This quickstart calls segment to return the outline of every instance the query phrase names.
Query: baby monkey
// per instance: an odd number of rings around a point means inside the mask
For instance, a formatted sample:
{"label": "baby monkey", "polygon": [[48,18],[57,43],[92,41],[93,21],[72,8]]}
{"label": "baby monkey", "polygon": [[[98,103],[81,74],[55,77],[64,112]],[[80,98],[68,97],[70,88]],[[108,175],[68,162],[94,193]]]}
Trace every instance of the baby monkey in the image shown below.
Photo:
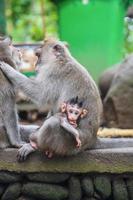
{"label": "baby monkey", "polygon": [[[59,119],[60,126],[73,136],[76,141],[76,147],[79,148],[82,146],[81,141],[79,137],[79,133],[77,129],[76,129],[78,126],[81,118],[83,118],[87,115],[88,111],[87,110],[83,108],[83,101],[79,101],[78,96],[75,98],[73,98],[67,101],[68,102],[63,102],[60,107],[60,112],[53,116]],[[30,143],[32,147],[36,149],[40,149],[37,142],[37,138],[36,138],[33,133],[30,137]],[[50,159],[53,155],[53,154],[52,150],[48,149],[48,151],[46,148],[45,153]],[[44,145],[45,147],[45,144]]]}
{"label": "baby monkey", "polygon": [[75,98],[73,98],[67,101],[68,102],[63,102],[61,106],[61,111],[59,115],[60,119],[60,125],[66,130],[73,135],[76,141],[76,146],[78,149],[81,145],[81,141],[79,137],[79,133],[77,129],[76,129],[78,126],[81,118],[84,118],[87,114],[87,110],[85,109],[83,109],[83,101],[79,101],[78,96]]}

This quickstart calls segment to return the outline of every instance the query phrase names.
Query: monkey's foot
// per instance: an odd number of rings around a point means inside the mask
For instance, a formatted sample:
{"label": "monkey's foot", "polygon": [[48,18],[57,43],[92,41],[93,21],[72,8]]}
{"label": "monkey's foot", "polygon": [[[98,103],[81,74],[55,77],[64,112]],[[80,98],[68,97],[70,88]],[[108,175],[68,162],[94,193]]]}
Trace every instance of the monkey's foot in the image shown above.
{"label": "monkey's foot", "polygon": [[38,149],[37,144],[35,142],[30,140],[30,144],[34,149]]}
{"label": "monkey's foot", "polygon": [[80,148],[82,144],[80,139],[78,138],[76,138],[76,147],[79,148]]}
{"label": "monkey's foot", "polygon": [[26,160],[27,156],[31,153],[35,151],[35,149],[29,144],[31,143],[27,143],[23,145],[18,151],[17,157],[18,161],[22,162],[22,161]]}
{"label": "monkey's foot", "polygon": [[45,151],[45,155],[49,158],[52,158],[53,156],[53,152],[47,151]]}

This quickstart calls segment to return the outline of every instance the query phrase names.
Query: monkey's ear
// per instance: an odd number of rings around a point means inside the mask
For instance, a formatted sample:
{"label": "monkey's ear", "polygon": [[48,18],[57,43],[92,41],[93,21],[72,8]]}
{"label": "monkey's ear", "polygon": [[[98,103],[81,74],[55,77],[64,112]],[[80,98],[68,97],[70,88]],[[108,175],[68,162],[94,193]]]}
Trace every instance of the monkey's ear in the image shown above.
{"label": "monkey's ear", "polygon": [[85,109],[83,109],[81,114],[81,118],[83,118],[87,115],[88,111]]}
{"label": "monkey's ear", "polygon": [[65,102],[61,104],[61,111],[63,114],[66,110],[66,108],[67,104]]}
{"label": "monkey's ear", "polygon": [[62,46],[58,44],[56,44],[55,46],[54,44],[53,50],[54,48],[55,55],[58,55],[56,56],[63,54],[64,52],[64,50]]}

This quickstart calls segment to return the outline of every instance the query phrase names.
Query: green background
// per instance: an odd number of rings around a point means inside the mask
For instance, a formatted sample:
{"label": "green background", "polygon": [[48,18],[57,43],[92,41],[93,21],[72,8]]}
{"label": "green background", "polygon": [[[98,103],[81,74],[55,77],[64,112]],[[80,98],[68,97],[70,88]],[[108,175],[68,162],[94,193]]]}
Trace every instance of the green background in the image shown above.
{"label": "green background", "polygon": [[129,1],[115,0],[90,0],[88,4],[84,5],[81,0],[75,0],[71,1],[67,0],[60,1],[56,1],[58,7],[59,21],[59,35],[61,39],[67,41],[70,45],[70,49],[74,57],[76,57],[82,65],[83,65],[87,68],[95,79],[97,79],[103,70],[112,65],[118,62],[122,59],[123,55],[124,29],[124,18],[126,11],[126,3]]}

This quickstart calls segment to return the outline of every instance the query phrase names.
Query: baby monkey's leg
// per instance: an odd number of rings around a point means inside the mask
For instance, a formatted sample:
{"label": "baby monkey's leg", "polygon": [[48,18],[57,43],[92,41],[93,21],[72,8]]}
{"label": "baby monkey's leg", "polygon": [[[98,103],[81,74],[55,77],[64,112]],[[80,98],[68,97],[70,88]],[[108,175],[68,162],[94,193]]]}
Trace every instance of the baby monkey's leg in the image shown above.
{"label": "baby monkey's leg", "polygon": [[53,152],[48,150],[44,152],[46,153],[45,154],[48,158],[52,158],[53,156]]}
{"label": "baby monkey's leg", "polygon": [[30,142],[30,144],[34,149],[38,149],[37,140],[37,133],[35,132],[31,134],[29,138]]}

